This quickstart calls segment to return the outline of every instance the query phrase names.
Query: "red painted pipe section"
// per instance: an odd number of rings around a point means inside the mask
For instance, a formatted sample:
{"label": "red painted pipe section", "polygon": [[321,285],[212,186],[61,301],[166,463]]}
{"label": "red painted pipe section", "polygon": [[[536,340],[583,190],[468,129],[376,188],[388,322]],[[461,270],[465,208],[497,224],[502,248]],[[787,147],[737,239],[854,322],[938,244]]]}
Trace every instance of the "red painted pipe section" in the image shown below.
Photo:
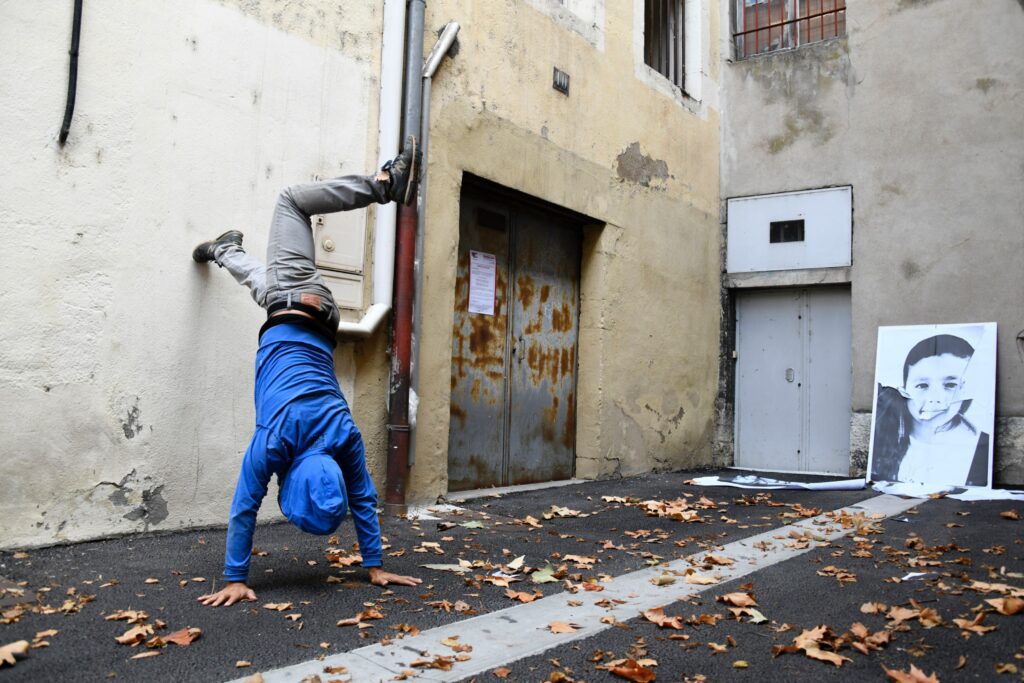
{"label": "red painted pipe section", "polygon": [[392,513],[404,513],[406,484],[409,471],[408,458],[410,434],[409,419],[409,399],[414,289],[414,267],[417,219],[417,208],[414,202],[413,206],[399,205],[397,224],[390,383],[389,392],[389,436],[385,493],[385,505]]}

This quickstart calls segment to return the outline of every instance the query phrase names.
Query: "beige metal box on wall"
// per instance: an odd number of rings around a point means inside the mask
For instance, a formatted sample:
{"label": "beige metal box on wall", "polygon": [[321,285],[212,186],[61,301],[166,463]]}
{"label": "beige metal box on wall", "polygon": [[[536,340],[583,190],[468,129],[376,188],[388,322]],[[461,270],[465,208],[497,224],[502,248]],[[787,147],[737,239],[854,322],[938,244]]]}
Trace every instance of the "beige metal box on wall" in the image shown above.
{"label": "beige metal box on wall", "polygon": [[363,292],[366,210],[347,212],[317,216],[314,227],[316,262],[339,308],[360,309],[363,304]]}
{"label": "beige metal box on wall", "polygon": [[728,199],[727,205],[727,272],[735,273],[850,266],[852,261],[852,186]]}

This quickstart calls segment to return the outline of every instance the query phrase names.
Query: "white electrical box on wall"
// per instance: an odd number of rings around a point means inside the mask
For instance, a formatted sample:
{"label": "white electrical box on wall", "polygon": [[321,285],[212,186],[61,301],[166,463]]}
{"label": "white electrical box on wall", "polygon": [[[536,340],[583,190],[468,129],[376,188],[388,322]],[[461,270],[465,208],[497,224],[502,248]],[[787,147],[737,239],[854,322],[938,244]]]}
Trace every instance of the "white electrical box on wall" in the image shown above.
{"label": "white electrical box on wall", "polygon": [[339,272],[321,271],[325,284],[331,292],[336,304],[339,308],[356,309],[362,308],[363,300],[363,280],[361,276],[352,276]]}
{"label": "white electrical box on wall", "polygon": [[850,266],[852,262],[852,186],[727,199],[727,244],[726,267],[728,273],[738,273]]}
{"label": "white electrical box on wall", "polygon": [[316,263],[339,308],[362,308],[363,286],[366,213],[365,209],[316,216],[313,223]]}

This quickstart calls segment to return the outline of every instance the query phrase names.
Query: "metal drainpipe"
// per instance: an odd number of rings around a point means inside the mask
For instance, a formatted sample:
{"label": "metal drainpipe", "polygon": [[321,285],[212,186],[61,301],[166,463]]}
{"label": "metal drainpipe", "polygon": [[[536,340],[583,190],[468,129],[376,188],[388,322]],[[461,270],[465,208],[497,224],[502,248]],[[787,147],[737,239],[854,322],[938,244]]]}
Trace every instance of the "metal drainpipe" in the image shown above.
{"label": "metal drainpipe", "polygon": [[[421,331],[422,304],[423,260],[425,224],[424,220],[428,181],[425,164],[429,154],[430,96],[433,77],[455,40],[461,26],[453,20],[446,25],[424,64],[422,78],[421,148],[424,160],[424,166],[419,187],[420,201],[416,240],[416,258],[414,272],[414,310],[411,362],[411,390],[415,393],[419,393],[419,363],[418,356]],[[409,451],[409,468],[415,465],[417,438],[415,414],[413,415]]]}
{"label": "metal drainpipe", "polygon": [[[385,0],[383,7],[383,24],[379,112],[378,117],[378,166],[397,155],[400,146],[401,107],[403,70],[403,50],[405,39],[405,0]],[[374,334],[379,326],[390,314],[393,296],[396,219],[395,203],[377,205],[375,212],[373,255],[372,303],[359,322],[340,321],[337,334],[343,338],[366,338]]]}
{"label": "metal drainpipe", "polygon": [[69,77],[65,111],[59,136],[59,143],[61,147],[65,144],[69,134],[76,98],[78,61],[82,16],[82,0],[74,0],[71,46],[69,52],[70,57],[69,66]]}
{"label": "metal drainpipe", "polygon": [[[416,228],[418,213],[415,202],[413,206],[399,205],[396,252],[391,359],[391,368],[389,380],[389,419],[384,511],[391,515],[405,514],[405,491],[409,468],[408,458],[410,434],[409,419],[409,399],[413,301]],[[421,114],[423,33],[425,0],[409,0],[406,27],[405,101],[403,127],[403,140],[411,135],[419,139]]]}

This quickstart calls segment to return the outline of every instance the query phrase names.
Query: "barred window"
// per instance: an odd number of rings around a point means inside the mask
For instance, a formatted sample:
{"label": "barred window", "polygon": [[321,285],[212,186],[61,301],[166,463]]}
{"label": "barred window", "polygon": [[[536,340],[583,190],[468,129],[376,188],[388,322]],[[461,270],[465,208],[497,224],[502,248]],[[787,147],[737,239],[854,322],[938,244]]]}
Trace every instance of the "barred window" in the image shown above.
{"label": "barred window", "polygon": [[846,0],[735,0],[736,8],[734,37],[737,58],[741,58],[794,47],[844,35],[846,31]]}
{"label": "barred window", "polygon": [[680,89],[684,89],[684,0],[645,0],[644,33],[644,60],[646,64],[660,73]]}

